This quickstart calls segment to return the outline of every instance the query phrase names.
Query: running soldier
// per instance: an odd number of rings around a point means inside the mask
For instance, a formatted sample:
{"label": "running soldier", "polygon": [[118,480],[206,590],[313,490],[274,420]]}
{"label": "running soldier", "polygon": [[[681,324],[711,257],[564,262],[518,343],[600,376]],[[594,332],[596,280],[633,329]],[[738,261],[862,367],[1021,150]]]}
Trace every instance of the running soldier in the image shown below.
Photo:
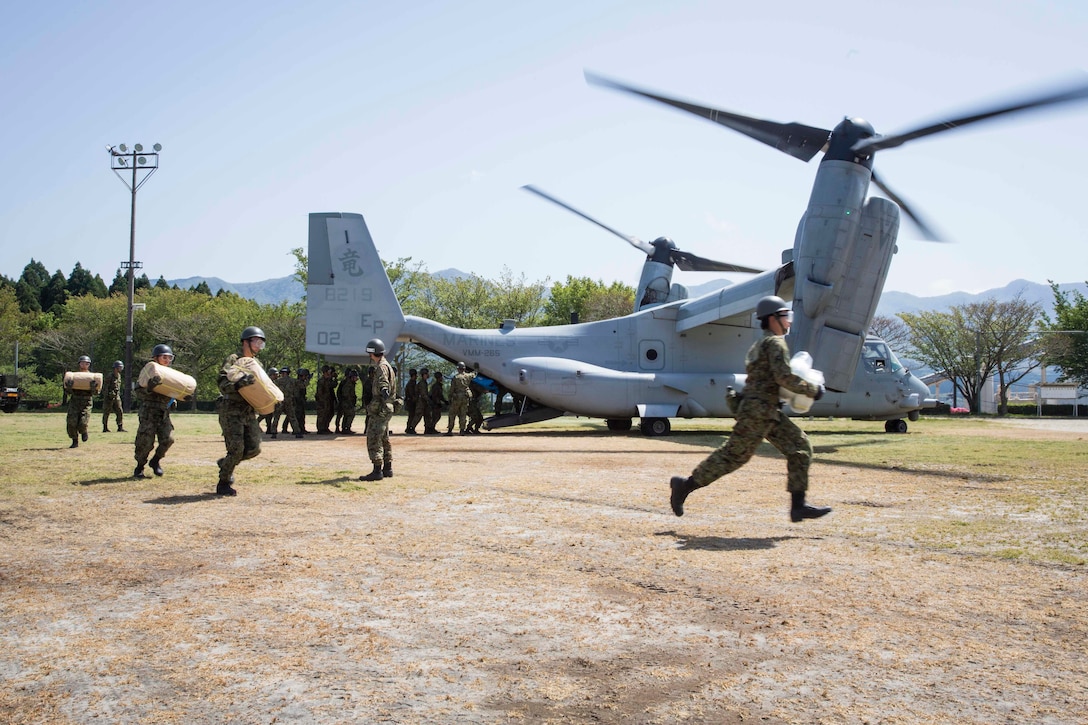
{"label": "running soldier", "polygon": [[[92,384],[89,390],[78,390],[70,385],[67,386],[68,402],[66,425],[68,435],[72,441],[70,448],[78,448],[80,436],[85,443],[88,439],[88,427],[93,401],[93,397],[98,391],[96,385]],[[83,355],[78,360],[78,371],[84,373],[89,372],[92,360],[89,356]]]}
{"label": "running soldier", "polygon": [[295,409],[296,396],[295,391],[296,380],[290,376],[290,368],[285,366],[280,369],[275,383],[282,391],[285,400],[279,405],[283,416],[282,433],[292,432],[295,438],[303,438],[298,422]]}
{"label": "running soldier", "polygon": [[116,427],[118,432],[124,432],[123,425],[123,407],[121,399],[121,389],[122,379],[121,374],[124,369],[124,363],[120,360],[113,362],[113,369],[104,382],[102,413],[102,425],[104,434],[110,432],[108,425],[110,415],[114,413],[116,420]]}
{"label": "running soldier", "polygon": [[787,458],[787,488],[791,495],[790,518],[792,522],[821,517],[832,511],[829,507],[815,507],[805,503],[812,449],[807,437],[789,417],[782,413],[779,398],[779,387],[819,400],[824,392],[823,386],[807,382],[792,372],[789,363],[789,349],[784,338],[792,323],[792,313],[785,301],[776,296],[767,296],[757,302],[756,312],[765,336],[752,345],[746,356],[747,379],[731,436],[726,442],[696,467],[690,477],[674,476],[670,482],[670,505],[675,515],[682,517],[684,500],[694,490],[708,485],[719,478],[740,468],[750,459],[764,437]]}
{"label": "running soldier", "polygon": [[[169,408],[176,403],[173,398],[154,392],[155,386],[163,382],[156,375],[148,379],[147,388],[137,386],[135,391],[137,399],[140,403],[138,428],[135,439],[135,454],[136,466],[132,477],[145,480],[144,465],[148,465],[156,476],[163,476],[164,472],[161,466],[161,461],[174,442],[173,429]],[[151,361],[147,365],[155,364],[165,367],[170,367],[174,358],[171,346],[160,344],[153,348]],[[158,446],[149,462],[148,458],[158,438]]]}
{"label": "running soldier", "polygon": [[235,467],[242,461],[256,457],[260,453],[261,431],[257,418],[256,412],[239,392],[240,388],[256,383],[254,376],[236,365],[239,358],[244,357],[255,359],[267,342],[263,332],[259,327],[249,326],[242,332],[240,354],[230,354],[219,371],[217,382],[221,394],[217,402],[219,421],[226,448],[226,455],[218,460],[219,474],[216,496],[235,496],[238,492],[233,488]]}

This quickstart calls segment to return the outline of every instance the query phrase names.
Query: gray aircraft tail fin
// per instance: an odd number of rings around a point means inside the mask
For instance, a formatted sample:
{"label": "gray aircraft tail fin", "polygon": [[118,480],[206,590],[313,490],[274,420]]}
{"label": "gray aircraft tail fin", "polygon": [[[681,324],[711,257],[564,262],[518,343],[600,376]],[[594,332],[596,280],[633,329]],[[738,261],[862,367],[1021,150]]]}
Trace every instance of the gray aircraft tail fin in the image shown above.
{"label": "gray aircraft tail fin", "polygon": [[325,355],[328,360],[344,364],[367,360],[366,343],[373,338],[381,338],[391,356],[395,351],[397,338],[404,325],[405,318],[362,215],[349,213],[310,213],[309,218],[306,350]]}

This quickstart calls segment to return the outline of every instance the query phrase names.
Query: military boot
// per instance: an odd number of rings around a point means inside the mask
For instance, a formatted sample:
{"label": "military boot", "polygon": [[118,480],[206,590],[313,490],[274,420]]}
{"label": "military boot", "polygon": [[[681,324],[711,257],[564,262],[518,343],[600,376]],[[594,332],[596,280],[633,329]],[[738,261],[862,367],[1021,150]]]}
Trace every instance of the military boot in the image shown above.
{"label": "military boot", "polygon": [[358,480],[363,481],[377,481],[383,479],[384,475],[381,464],[376,463],[371,473],[364,476],[360,476]]}
{"label": "military boot", "polygon": [[72,438],[72,442],[70,446],[70,448],[76,448],[78,447],[79,443],[78,437],[74,436]]}
{"label": "military boot", "polygon": [[149,477],[144,473],[144,465],[137,465],[134,470],[133,478],[138,479],[145,479]]}
{"label": "military boot", "polygon": [[107,433],[111,432],[109,428],[104,426],[102,431],[103,433]]}
{"label": "military boot", "polygon": [[237,496],[237,491],[232,486],[234,479],[233,473],[225,482],[221,477],[218,483],[215,493],[218,496]]}
{"label": "military boot", "polygon": [[819,518],[830,513],[832,509],[829,507],[817,507],[806,504],[805,499],[806,495],[804,491],[793,491],[791,494],[791,505],[790,518],[791,522],[799,522],[805,519],[810,519]]}
{"label": "military boot", "polygon": [[81,435],[82,441],[86,442],[88,439],[88,433],[83,431]]}
{"label": "military boot", "polygon": [[161,466],[161,459],[157,457],[153,458],[149,461],[149,465],[152,471],[156,476],[160,477],[164,475],[164,472]]}
{"label": "military boot", "polygon": [[386,461],[382,469],[382,473],[384,478],[389,478],[393,477],[393,472],[392,465],[391,461]]}
{"label": "military boot", "polygon": [[683,505],[688,495],[697,488],[695,485],[692,477],[673,476],[670,481],[671,494],[670,497],[670,505],[675,515],[679,517],[684,515]]}

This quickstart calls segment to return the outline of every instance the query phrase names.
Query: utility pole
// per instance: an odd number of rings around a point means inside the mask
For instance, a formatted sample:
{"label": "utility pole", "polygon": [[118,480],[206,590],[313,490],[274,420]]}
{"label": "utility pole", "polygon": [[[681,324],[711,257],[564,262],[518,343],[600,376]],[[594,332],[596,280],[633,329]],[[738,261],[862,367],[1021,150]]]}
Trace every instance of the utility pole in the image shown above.
{"label": "utility pole", "polygon": [[[129,258],[127,262],[121,261],[121,267],[127,270],[128,294],[127,325],[125,352],[125,383],[123,393],[123,406],[126,411],[131,410],[134,328],[134,300],[135,270],[142,267],[142,263],[135,260],[135,236],[136,202],[137,191],[157,169],[161,144],[154,144],[152,152],[145,153],[142,144],[136,143],[130,153],[126,144],[122,143],[116,147],[107,146],[111,161],[111,168],[131,194],[130,238],[129,243]],[[131,172],[130,178],[127,172]]]}

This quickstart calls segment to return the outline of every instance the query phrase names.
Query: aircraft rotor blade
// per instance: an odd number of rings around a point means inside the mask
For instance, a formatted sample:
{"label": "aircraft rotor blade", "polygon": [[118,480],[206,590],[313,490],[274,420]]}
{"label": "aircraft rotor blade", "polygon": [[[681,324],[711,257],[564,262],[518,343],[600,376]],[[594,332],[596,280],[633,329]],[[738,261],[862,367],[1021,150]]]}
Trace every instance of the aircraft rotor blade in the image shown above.
{"label": "aircraft rotor blade", "polygon": [[927,222],[901,197],[893,191],[880,179],[874,171],[872,175],[872,181],[886,196],[897,204],[905,214],[909,217],[922,233],[925,241],[930,241],[941,242],[946,241],[934,229],[931,225]]}
{"label": "aircraft rotor blade", "polygon": [[523,185],[523,189],[539,196],[565,209],[615,235],[623,239],[633,246],[649,256],[655,251],[652,245],[636,237],[624,234],[603,223],[568,204],[554,197],[532,185]]}
{"label": "aircraft rotor blade", "polygon": [[681,270],[690,271],[731,272],[760,273],[765,270],[707,259],[681,250],[672,250],[671,259]]}
{"label": "aircraft rotor blade", "polygon": [[861,154],[870,154],[876,151],[897,147],[912,140],[1010,114],[1072,102],[1088,100],[1088,81],[1083,81],[1059,91],[1049,91],[1040,95],[1034,95],[1006,102],[996,107],[982,109],[967,115],[943,121],[902,133],[894,135],[864,139],[853,146],[853,150]]}
{"label": "aircraft rotor blade", "polygon": [[812,159],[824,146],[831,134],[829,130],[793,123],[782,123],[749,117],[671,98],[639,89],[586,72],[586,80],[591,84],[629,93],[662,103],[707,119],[736,131],[806,162]]}

